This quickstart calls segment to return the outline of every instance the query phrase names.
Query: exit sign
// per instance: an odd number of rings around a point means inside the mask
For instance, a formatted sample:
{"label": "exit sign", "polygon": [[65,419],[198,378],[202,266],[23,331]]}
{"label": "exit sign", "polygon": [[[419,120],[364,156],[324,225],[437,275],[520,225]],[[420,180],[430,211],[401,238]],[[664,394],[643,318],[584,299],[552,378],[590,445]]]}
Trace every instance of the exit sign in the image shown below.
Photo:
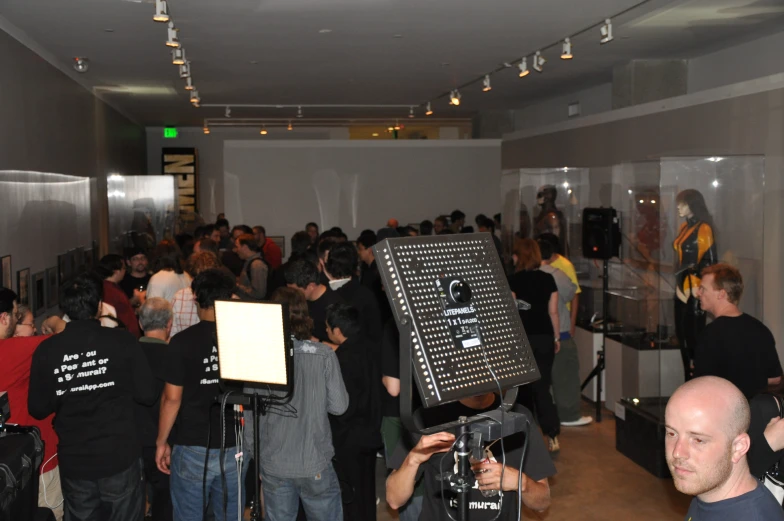
{"label": "exit sign", "polygon": [[172,128],[166,127],[168,128],[164,128],[164,138],[177,138],[178,136],[178,131],[176,128]]}

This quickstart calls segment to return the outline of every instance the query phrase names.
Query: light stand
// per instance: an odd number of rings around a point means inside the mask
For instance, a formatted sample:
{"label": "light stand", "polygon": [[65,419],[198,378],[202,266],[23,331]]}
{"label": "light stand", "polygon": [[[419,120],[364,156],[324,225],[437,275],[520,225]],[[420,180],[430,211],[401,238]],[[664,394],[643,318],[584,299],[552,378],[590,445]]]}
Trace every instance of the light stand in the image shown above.
{"label": "light stand", "polygon": [[609,301],[607,297],[609,289],[609,262],[606,258],[603,262],[603,267],[602,314],[603,318],[602,327],[602,344],[597,359],[597,363],[581,385],[581,392],[585,388],[595,376],[597,379],[595,407],[596,409],[596,422],[602,422],[601,405],[602,381],[602,373],[605,369],[605,353],[609,319]]}
{"label": "light stand", "polygon": [[[400,420],[409,432],[425,434],[447,431],[456,433],[455,447],[458,460],[458,474],[446,473],[439,478],[447,481],[458,496],[458,520],[467,521],[472,475],[469,457],[473,454],[478,461],[484,458],[482,442],[501,438],[526,430],[526,416],[511,411],[516,395],[516,387],[539,379],[539,373],[499,258],[490,235],[485,233],[386,239],[374,246],[376,262],[400,332]],[[415,380],[423,405],[427,408],[499,390],[504,400],[501,408],[477,416],[457,418],[451,422],[426,428],[417,424],[411,400]]]}

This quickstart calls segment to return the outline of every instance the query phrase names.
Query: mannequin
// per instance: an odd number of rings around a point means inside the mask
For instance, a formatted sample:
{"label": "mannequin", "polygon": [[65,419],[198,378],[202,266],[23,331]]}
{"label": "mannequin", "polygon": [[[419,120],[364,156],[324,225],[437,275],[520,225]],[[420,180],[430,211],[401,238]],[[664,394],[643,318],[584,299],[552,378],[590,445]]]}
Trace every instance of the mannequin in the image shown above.
{"label": "mannequin", "polygon": [[675,322],[677,338],[680,346],[686,380],[691,379],[693,357],[697,339],[706,325],[706,317],[697,297],[700,283],[700,274],[705,267],[715,264],[718,260],[713,228],[713,222],[702,195],[698,190],[688,189],[680,192],[675,198],[679,217],[686,219],[681,225],[677,236],[673,244],[676,254]]}
{"label": "mannequin", "polygon": [[566,221],[564,215],[556,206],[557,188],[552,185],[544,185],[539,190],[537,194],[537,203],[540,207],[540,211],[535,219],[534,226],[534,240],[544,233],[551,233],[559,237],[561,243],[564,250],[557,253],[568,256],[567,233]]}

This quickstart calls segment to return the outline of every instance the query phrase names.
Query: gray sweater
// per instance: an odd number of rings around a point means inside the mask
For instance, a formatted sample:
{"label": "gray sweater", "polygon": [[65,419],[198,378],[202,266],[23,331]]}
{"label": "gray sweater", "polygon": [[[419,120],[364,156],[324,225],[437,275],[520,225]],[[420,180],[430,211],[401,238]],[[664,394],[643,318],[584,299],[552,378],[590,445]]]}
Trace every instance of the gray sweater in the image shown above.
{"label": "gray sweater", "polygon": [[559,321],[561,333],[569,332],[571,327],[571,315],[566,303],[570,303],[576,294],[577,287],[564,272],[550,265],[542,264],[540,270],[550,274],[554,277],[558,292],[558,305]]}

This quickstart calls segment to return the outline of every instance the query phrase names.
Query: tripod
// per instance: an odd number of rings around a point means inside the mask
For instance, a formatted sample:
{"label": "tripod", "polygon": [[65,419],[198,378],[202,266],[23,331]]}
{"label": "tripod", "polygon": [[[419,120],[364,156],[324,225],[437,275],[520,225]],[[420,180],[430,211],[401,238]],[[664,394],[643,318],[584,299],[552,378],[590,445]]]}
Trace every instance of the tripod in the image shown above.
{"label": "tripod", "polygon": [[605,368],[605,352],[609,318],[609,302],[607,296],[609,289],[609,268],[608,259],[603,260],[602,304],[602,315],[603,319],[602,328],[602,344],[598,356],[596,364],[581,386],[581,391],[585,389],[592,379],[596,376],[597,380],[595,403],[596,409],[596,422],[602,422],[601,409],[602,379],[601,376]]}

